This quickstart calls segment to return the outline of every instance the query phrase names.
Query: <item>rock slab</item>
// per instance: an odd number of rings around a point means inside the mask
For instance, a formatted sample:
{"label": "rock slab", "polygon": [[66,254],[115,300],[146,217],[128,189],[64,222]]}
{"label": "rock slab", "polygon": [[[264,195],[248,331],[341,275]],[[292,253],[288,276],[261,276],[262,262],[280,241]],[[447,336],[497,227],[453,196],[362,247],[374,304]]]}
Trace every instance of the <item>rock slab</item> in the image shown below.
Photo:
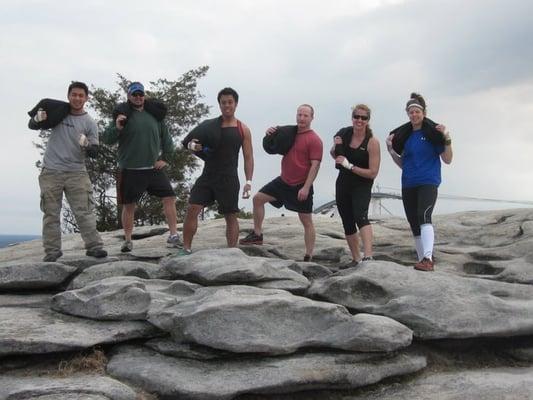
{"label": "rock slab", "polygon": [[467,278],[440,272],[425,273],[390,262],[382,261],[366,262],[356,269],[348,270],[314,282],[308,292],[310,296],[315,296],[347,307],[352,310],[387,316],[404,324],[414,331],[415,336],[424,339],[463,338],[482,337],[506,337],[533,334],[533,288],[529,285],[519,285],[474,278]]}
{"label": "rock slab", "polygon": [[365,314],[351,315],[344,306],[316,301],[281,290],[258,288],[240,285],[198,288],[194,294],[149,316],[148,321],[164,331],[169,332],[178,342],[190,342],[223,350],[240,353],[255,353],[284,354],[293,352],[302,347],[324,347],[355,351],[391,351],[410,345],[412,338],[411,330],[390,318]]}
{"label": "rock slab", "polygon": [[194,400],[228,400],[245,393],[283,393],[324,388],[335,389],[348,389],[375,383],[385,378],[415,372],[427,366],[425,357],[405,354],[351,354],[317,353],[278,357],[255,358],[234,360],[220,360],[202,361],[164,356],[154,351],[142,347],[122,346],[111,359],[107,368],[108,373],[120,380],[137,383],[145,390],[156,394],[163,398],[170,398]]}

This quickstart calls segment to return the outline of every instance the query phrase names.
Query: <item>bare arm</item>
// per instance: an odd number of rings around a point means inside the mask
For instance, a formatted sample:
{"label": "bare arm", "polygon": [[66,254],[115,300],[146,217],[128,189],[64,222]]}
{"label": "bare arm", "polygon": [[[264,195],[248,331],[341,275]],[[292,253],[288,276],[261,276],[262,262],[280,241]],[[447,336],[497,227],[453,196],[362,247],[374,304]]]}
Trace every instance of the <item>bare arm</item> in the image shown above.
{"label": "bare arm", "polygon": [[400,168],[402,168],[402,160],[400,155],[399,155],[393,150],[392,145],[392,139],[393,135],[389,135],[386,140],[387,149],[392,159],[396,165]]}
{"label": "bare arm", "polygon": [[[243,123],[243,141],[242,146],[243,152],[244,166],[244,170],[245,176],[247,181],[251,181],[253,177],[254,166],[253,151],[252,141],[250,129],[245,125]],[[245,184],[243,188],[243,196],[252,189],[250,184]]]}
{"label": "bare arm", "polygon": [[320,160],[310,160],[311,166],[305,182],[303,186],[298,193],[298,201],[302,201],[306,200],[309,194],[310,189],[318,173],[320,166]]}
{"label": "bare arm", "polygon": [[435,127],[438,131],[442,133],[445,141],[445,145],[444,150],[440,155],[442,161],[446,164],[451,164],[453,157],[453,152],[451,144],[451,139],[449,134],[450,133],[446,131],[446,126],[440,124]]}

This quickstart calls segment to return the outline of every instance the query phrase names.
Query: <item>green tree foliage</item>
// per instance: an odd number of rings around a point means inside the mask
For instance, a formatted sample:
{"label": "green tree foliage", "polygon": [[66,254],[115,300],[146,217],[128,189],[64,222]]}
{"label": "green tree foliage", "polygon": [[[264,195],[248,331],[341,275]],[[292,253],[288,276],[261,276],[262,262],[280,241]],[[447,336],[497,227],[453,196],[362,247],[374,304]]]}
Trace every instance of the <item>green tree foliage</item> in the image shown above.
{"label": "green tree foliage", "polygon": [[[209,107],[201,101],[202,97],[197,88],[197,81],[206,75],[209,67],[203,66],[187,72],[175,81],[160,79],[144,85],[147,97],[162,100],[169,107],[165,121],[176,147],[173,157],[166,170],[176,192],[178,217],[182,219],[186,208],[189,186],[189,177],[198,166],[196,158],[178,144],[180,138],[209,113]],[[87,167],[93,186],[93,194],[97,219],[97,230],[102,231],[120,229],[120,212],[116,200],[117,145],[108,146],[101,141],[98,158],[94,159],[87,158]],[[93,88],[87,107],[95,113],[100,133],[112,122],[112,111],[117,103],[126,101],[126,89],[130,81],[122,75],[118,74],[117,88],[113,91],[102,88]],[[152,225],[164,223],[164,216],[160,199],[144,196],[138,203],[135,225]],[[77,226],[70,210],[66,206],[63,221],[63,229],[67,231],[77,231]],[[44,149],[49,132],[43,131],[40,135],[42,142],[35,145],[39,148]]]}

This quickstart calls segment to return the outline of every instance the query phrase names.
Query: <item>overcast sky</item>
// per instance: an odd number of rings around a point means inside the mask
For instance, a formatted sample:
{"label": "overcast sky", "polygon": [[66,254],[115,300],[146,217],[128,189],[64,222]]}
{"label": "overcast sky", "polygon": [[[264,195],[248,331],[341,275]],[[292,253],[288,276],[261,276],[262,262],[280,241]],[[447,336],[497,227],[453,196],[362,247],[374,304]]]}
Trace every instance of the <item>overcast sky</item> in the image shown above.
{"label": "overcast sky", "polygon": [[[442,194],[533,201],[533,173],[530,165],[533,150],[533,2],[529,0],[460,0],[454,1],[404,0],[265,1],[261,0],[205,1],[198,0],[106,1],[1,1],[0,27],[2,138],[1,156],[0,233],[40,233],[42,216],[39,207],[38,171],[33,164],[40,156],[32,144],[38,135],[27,128],[27,111],[42,97],[65,99],[68,82],[78,79],[94,86],[115,89],[116,73],[145,82],[159,78],[176,79],[184,72],[203,65],[211,67],[198,87],[212,109],[212,116],[217,115],[216,94],[222,87],[231,86],[241,94],[237,116],[252,129],[256,167],[253,185],[254,192],[280,172],[280,157],[265,155],[260,142],[267,126],[294,123],[297,105],[310,102],[316,110],[313,126],[325,143],[324,161],[315,184],[315,206],[333,199],[336,171],[327,153],[337,129],[350,124],[351,105],[363,102],[372,108],[371,126],[382,145],[382,163],[376,183],[385,188],[400,188],[400,172],[385,151],[384,139],[390,130],[408,120],[403,108],[412,90],[425,95],[429,117],[448,126],[453,140],[454,162],[443,168]],[[512,205],[438,200],[436,213],[488,207],[500,208]],[[399,200],[389,206],[402,215]],[[251,210],[251,199],[239,204]]]}

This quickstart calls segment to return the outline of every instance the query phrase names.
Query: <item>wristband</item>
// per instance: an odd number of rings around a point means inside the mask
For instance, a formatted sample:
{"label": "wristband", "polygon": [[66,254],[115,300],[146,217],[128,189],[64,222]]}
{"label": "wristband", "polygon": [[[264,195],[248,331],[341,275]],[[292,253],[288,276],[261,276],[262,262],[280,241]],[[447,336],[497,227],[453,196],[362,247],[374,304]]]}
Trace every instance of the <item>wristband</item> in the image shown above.
{"label": "wristband", "polygon": [[251,186],[252,184],[252,180],[247,180],[246,183],[247,184]]}
{"label": "wristband", "polygon": [[452,141],[451,138],[447,138],[449,139],[445,139],[444,144],[447,146],[451,145]]}
{"label": "wristband", "polygon": [[353,164],[348,161],[348,159],[344,158],[343,163],[342,161],[341,166],[349,170],[351,170],[353,168]]}

